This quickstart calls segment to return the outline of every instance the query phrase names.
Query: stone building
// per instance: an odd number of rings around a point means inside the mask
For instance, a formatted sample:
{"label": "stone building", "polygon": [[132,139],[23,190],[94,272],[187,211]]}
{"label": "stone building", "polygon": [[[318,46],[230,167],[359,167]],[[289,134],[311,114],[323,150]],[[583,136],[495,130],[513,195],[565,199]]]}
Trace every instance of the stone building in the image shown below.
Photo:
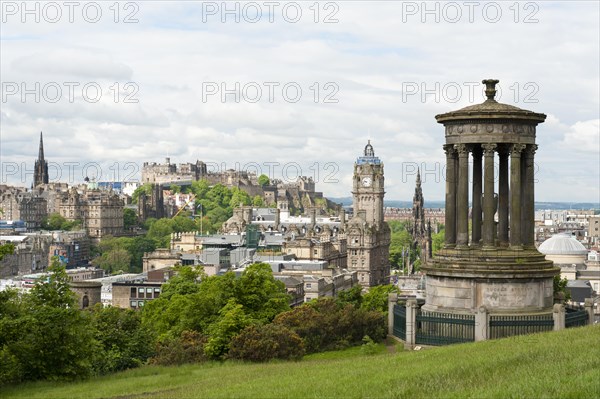
{"label": "stone building", "polygon": [[[446,141],[444,148],[446,155],[445,243],[434,259],[423,268],[427,276],[427,298],[423,310],[470,314],[479,309],[485,309],[492,314],[551,313],[553,304],[553,278],[561,272],[534,247],[534,163],[536,126],[545,121],[546,115],[499,103],[495,99],[497,80],[485,80],[487,100],[483,103],[436,116],[437,122],[444,125]],[[469,181],[472,185],[471,235],[469,235]],[[494,161],[496,155],[499,162],[498,175],[495,175]],[[472,179],[469,172],[469,159],[472,155]]]}
{"label": "stone building", "polygon": [[71,290],[75,293],[79,309],[85,309],[89,307],[93,307],[96,303],[101,303],[101,293],[102,283],[95,281],[84,281],[71,281],[69,284]]}
{"label": "stone building", "polygon": [[96,189],[91,189],[84,190],[81,194],[74,186],[61,198],[60,211],[61,216],[70,221],[77,220],[81,220],[84,227],[91,239],[98,240],[107,235],[116,236],[124,234],[123,202],[118,195],[112,192]]}
{"label": "stone building", "polygon": [[112,284],[112,306],[128,309],[141,309],[147,302],[159,297],[161,292],[162,282],[124,281],[126,282],[116,282]]}
{"label": "stone building", "polygon": [[138,198],[138,219],[143,222],[149,218],[154,218],[159,219],[165,217],[165,210],[164,195],[162,187],[160,184],[152,184],[152,189],[150,195],[142,192]]}
{"label": "stone building", "polygon": [[32,231],[40,229],[43,221],[47,216],[47,202],[37,189],[32,190],[28,190],[24,188],[16,187],[3,186],[0,186],[0,207],[1,211],[0,218],[4,220],[24,220],[27,231]]}
{"label": "stone building", "polygon": [[353,216],[348,222],[346,227],[347,247],[347,265],[349,270],[358,272],[358,280],[361,285],[366,288],[377,285],[388,284],[390,280],[389,248],[391,233],[388,225],[384,220],[383,209],[384,193],[384,175],[383,164],[380,159],[376,157],[370,141],[365,147],[363,156],[359,157],[354,165],[353,186]]}

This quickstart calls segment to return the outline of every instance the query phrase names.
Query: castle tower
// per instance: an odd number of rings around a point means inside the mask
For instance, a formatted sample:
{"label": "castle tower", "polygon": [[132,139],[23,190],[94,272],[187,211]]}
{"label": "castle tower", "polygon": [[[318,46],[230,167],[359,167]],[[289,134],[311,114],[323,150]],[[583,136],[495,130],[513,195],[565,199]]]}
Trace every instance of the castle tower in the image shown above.
{"label": "castle tower", "polygon": [[383,164],[380,159],[376,157],[370,141],[365,147],[363,156],[359,157],[354,165],[353,186],[353,205],[354,213],[352,219],[348,222],[346,230],[348,239],[347,243],[348,253],[348,269],[358,271],[358,281],[363,287],[367,287],[389,283],[390,270],[389,259],[390,230],[388,225],[384,220],[383,206],[384,196],[384,175]]}
{"label": "castle tower", "polygon": [[[433,260],[423,268],[427,275],[427,297],[424,309],[444,312],[471,313],[483,305],[492,314],[551,313],[553,302],[553,277],[559,274],[559,270],[534,247],[534,164],[536,125],[544,122],[546,115],[499,103],[495,99],[497,80],[485,80],[487,99],[484,103],[436,116],[437,122],[444,125],[446,141],[444,147],[446,158],[445,244]],[[472,193],[471,232],[469,237],[469,191]],[[472,188],[469,190],[469,156],[472,156]],[[495,175],[494,164],[495,155],[499,163],[498,175]]]}
{"label": "castle tower", "polygon": [[38,185],[45,184],[49,184],[48,169],[48,165],[47,160],[46,162],[44,158],[43,137],[42,132],[40,132],[40,137],[38,157],[34,165],[34,178],[33,187],[37,187]]}

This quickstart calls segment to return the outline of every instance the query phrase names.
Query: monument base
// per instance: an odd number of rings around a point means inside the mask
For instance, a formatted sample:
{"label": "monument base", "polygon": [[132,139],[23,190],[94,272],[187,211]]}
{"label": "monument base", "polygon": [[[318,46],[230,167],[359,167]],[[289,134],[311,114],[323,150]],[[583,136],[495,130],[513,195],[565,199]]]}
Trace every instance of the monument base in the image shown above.
{"label": "monument base", "polygon": [[505,249],[488,250],[484,249],[442,249],[433,260],[434,261],[423,268],[427,275],[426,288],[426,303],[421,309],[428,311],[468,314],[475,313],[479,307],[484,306],[489,314],[535,314],[552,312],[554,299],[553,278],[560,273],[560,269],[536,250],[520,250],[516,251]]}

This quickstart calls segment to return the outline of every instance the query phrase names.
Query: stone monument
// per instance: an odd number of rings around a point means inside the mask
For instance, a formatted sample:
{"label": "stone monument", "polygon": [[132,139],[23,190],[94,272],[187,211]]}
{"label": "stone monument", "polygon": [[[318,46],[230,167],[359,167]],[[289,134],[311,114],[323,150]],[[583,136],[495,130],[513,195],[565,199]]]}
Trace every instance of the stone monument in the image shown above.
{"label": "stone monument", "polygon": [[[553,312],[553,278],[561,271],[534,247],[534,163],[536,126],[544,121],[547,116],[495,101],[497,80],[483,80],[487,98],[486,102],[436,116],[437,122],[444,125],[446,141],[444,148],[446,156],[445,245],[423,269],[427,274],[425,310],[441,312],[472,314],[484,306],[490,314],[524,314]],[[495,175],[494,160],[498,161],[498,173]],[[472,157],[472,176],[470,170],[469,157]],[[469,201],[472,207],[469,219]],[[472,185],[469,191],[470,176]]]}

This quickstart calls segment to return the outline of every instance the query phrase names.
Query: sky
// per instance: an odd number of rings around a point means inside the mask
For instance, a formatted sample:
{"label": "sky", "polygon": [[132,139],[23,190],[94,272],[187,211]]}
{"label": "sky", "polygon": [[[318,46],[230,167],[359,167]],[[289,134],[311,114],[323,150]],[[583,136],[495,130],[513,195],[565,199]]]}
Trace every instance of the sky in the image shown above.
{"label": "sky", "polygon": [[104,181],[137,180],[144,162],[206,162],[210,171],[237,169],[259,172],[284,181],[295,181],[298,175],[313,176],[318,190],[330,197],[350,197],[353,164],[369,139],[385,167],[386,200],[411,200],[418,166],[421,170],[425,200],[444,200],[444,128],[435,122],[435,115],[484,101],[482,79],[499,78],[500,102],[547,114],[546,122],[537,127],[536,201],[600,202],[600,47],[599,2],[494,2],[328,1],[290,2],[108,1],[40,2],[2,1],[0,33],[0,173],[0,184],[31,185],[40,132],[44,134],[45,155],[50,164],[50,180],[77,183],[87,176]]}

